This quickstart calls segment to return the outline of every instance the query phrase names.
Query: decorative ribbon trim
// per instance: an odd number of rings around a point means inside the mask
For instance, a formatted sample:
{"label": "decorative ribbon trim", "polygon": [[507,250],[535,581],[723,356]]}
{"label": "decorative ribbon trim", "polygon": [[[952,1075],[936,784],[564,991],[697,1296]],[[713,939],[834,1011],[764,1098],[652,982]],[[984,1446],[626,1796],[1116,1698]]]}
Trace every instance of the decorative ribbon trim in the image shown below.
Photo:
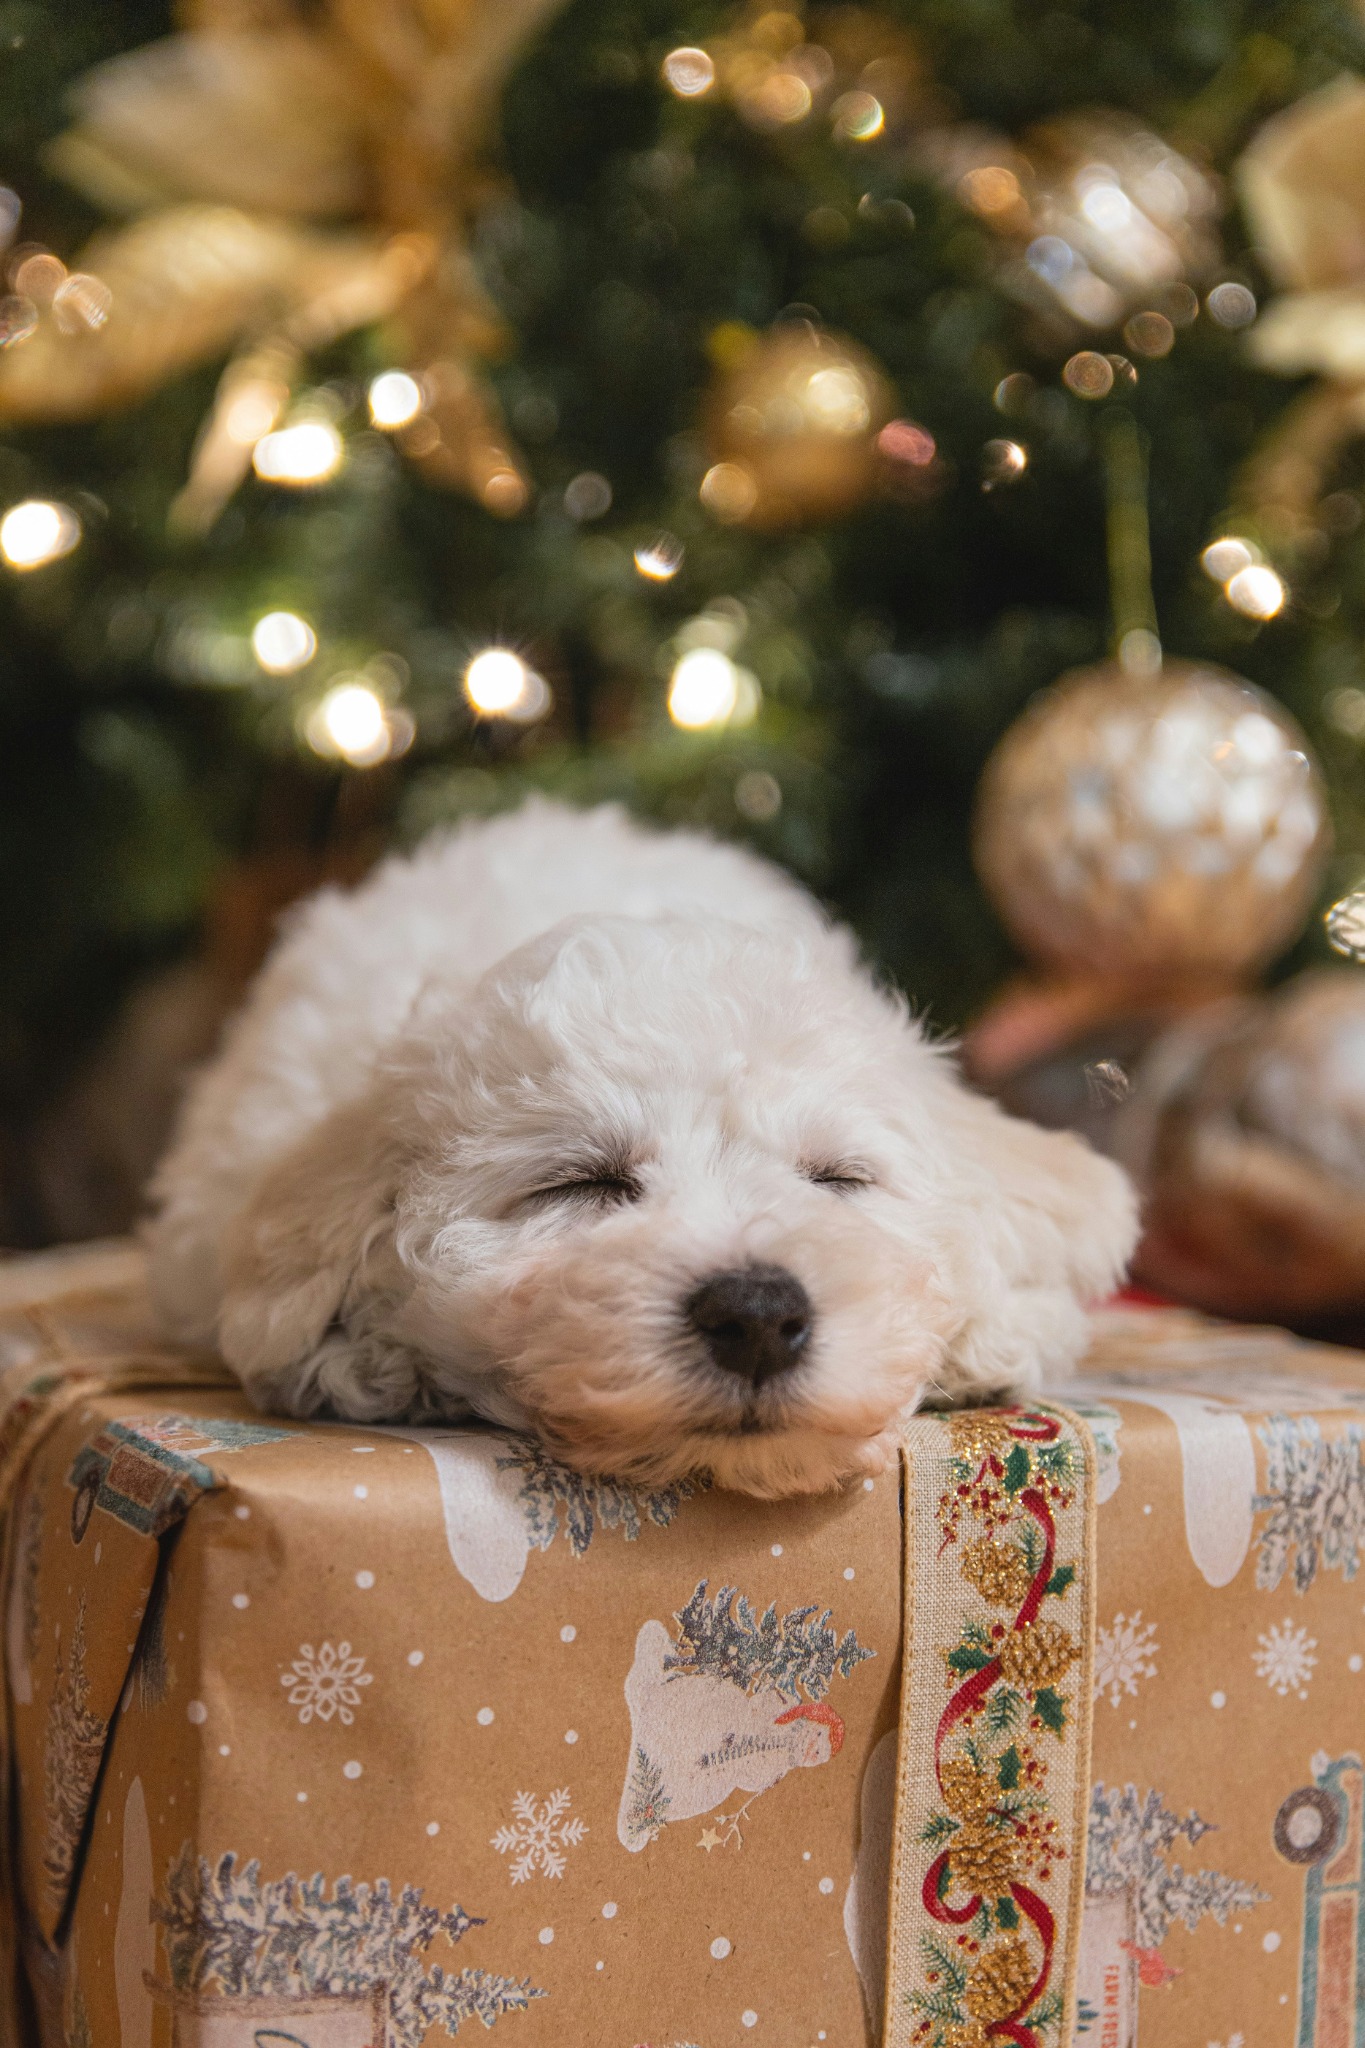
{"label": "decorative ribbon trim", "polygon": [[1095,1563],[1095,1453],[1088,1429],[1078,1416],[1051,1404],[914,1418],[904,1435],[904,1643],[883,2048],[1062,2048],[1070,2040],[1083,1889],[1093,1687]]}

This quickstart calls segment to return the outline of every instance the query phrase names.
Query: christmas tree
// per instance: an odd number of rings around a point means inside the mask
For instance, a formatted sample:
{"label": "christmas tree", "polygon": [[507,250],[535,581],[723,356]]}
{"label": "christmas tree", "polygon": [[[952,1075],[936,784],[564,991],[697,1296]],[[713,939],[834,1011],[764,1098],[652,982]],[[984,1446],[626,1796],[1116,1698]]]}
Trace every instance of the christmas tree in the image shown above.
{"label": "christmas tree", "polygon": [[6,12],[2,72],[11,237],[0,323],[0,574],[4,901],[0,941],[0,1176],[8,1242],[71,1227],[39,1143],[130,989],[197,946],[229,994],[256,958],[273,911],[311,880],[357,872],[382,848],[543,789],[745,838],[811,883],[937,1024],[959,1025],[1001,980],[1013,956],[969,863],[971,800],[985,757],[1035,689],[1111,647],[1120,448],[1146,464],[1154,612],[1117,621],[1260,682],[1296,714],[1320,750],[1335,800],[1338,845],[1324,903],[1354,885],[1365,849],[1364,535],[1349,295],[1319,250],[1365,196],[1306,194],[1257,139],[1321,106],[1326,185],[1365,121],[1339,76],[1365,66],[1365,21],[1339,1],[926,0],[767,9],[718,0],[526,0],[498,9],[294,0],[32,1]]}

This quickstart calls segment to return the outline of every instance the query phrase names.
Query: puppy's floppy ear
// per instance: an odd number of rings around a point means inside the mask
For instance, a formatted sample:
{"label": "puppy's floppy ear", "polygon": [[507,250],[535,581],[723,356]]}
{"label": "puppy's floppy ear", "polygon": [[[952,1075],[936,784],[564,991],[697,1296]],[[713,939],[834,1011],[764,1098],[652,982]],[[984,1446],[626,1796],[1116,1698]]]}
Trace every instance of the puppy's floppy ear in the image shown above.
{"label": "puppy's floppy ear", "polygon": [[218,1333],[222,1353],[254,1394],[301,1413],[319,1405],[319,1393],[304,1386],[304,1368],[334,1321],[373,1289],[396,1260],[393,1245],[393,1202],[403,1151],[386,1117],[377,1089],[333,1111],[266,1175],[257,1192],[226,1233],[223,1251],[223,1294]]}
{"label": "puppy's floppy ear", "polygon": [[1089,1341],[1085,1307],[1104,1298],[1119,1283],[1138,1238],[1138,1197],[1123,1170],[1070,1133],[1048,1131],[1010,1115],[958,1084],[949,1120],[971,1166],[970,1178],[979,1212],[968,1231],[967,1320],[952,1348],[945,1386],[950,1393],[1001,1388],[1035,1392],[1045,1377],[1062,1376]]}

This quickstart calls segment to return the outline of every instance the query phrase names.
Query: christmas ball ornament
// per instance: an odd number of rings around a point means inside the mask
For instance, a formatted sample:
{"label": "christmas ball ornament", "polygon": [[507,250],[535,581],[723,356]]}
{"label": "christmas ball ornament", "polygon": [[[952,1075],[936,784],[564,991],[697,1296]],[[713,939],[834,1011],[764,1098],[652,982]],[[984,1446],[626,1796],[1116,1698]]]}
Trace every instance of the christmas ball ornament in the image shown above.
{"label": "christmas ball ornament", "polygon": [[747,490],[733,492],[733,510],[722,515],[753,527],[776,528],[836,518],[856,508],[870,494],[879,473],[875,436],[892,414],[892,394],[886,377],[870,355],[853,342],[802,322],[784,323],[756,341],[718,382],[707,405],[707,440],[714,466],[747,479]]}
{"label": "christmas ball ornament", "polygon": [[1133,1094],[1114,1127],[1111,1146],[1142,1187],[1146,1229],[1137,1271],[1148,1284],[1217,1313],[1290,1321],[1365,1304],[1365,976],[1346,968],[1306,972],[1273,993],[1215,1003],[1158,1037],[1137,1068]]}
{"label": "christmas ball ornament", "polygon": [[1274,955],[1297,934],[1312,902],[1330,838],[1322,780],[1301,730],[1274,700],[1244,680],[1213,665],[1172,661],[1150,675],[1134,675],[1113,662],[1071,673],[1033,702],[995,748],[979,786],[973,850],[981,879],[1008,928],[1025,951],[1063,970],[1146,980],[1237,978]]}

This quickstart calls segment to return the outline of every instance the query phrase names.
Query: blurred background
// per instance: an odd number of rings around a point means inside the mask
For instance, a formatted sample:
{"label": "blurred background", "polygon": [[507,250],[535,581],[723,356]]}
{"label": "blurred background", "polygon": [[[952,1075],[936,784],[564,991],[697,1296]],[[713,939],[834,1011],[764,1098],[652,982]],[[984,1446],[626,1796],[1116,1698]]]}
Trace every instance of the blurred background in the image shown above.
{"label": "blurred background", "polygon": [[1086,1131],[1139,1174],[1149,1207],[1139,1280],[1160,1295],[1340,1336],[1365,1322],[1365,352],[1365,16],[1337,0],[917,0],[779,7],[699,0],[5,0],[0,6],[0,877],[0,1244],[27,1247],[129,1228],[188,1071],[209,1053],[292,899],[359,876],[385,849],[544,790],[742,839],[790,867],[859,932],[869,956],[1011,1107]]}

